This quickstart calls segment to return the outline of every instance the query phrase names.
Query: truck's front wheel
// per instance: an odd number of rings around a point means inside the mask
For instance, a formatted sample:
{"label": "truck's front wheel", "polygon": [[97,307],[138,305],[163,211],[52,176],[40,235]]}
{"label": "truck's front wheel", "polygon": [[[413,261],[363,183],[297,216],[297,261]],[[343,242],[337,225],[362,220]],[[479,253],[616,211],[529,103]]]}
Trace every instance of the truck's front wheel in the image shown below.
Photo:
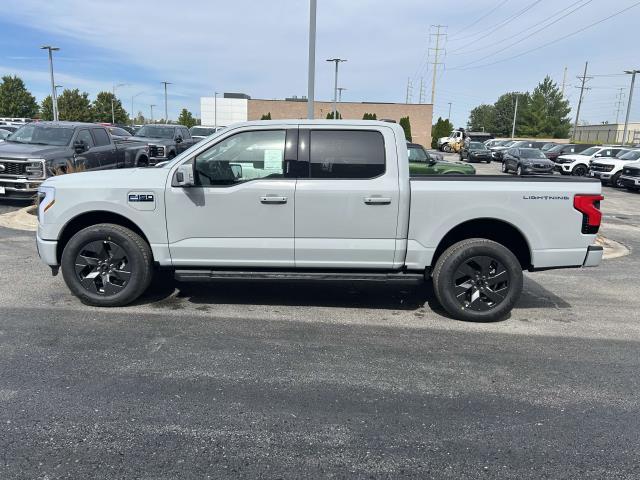
{"label": "truck's front wheel", "polygon": [[458,242],[444,251],[437,261],[432,275],[435,294],[442,307],[454,318],[467,321],[486,322],[503,319],[511,310],[520,296],[523,284],[522,266],[512,252],[497,242],[478,238]]}
{"label": "truck's front wheel", "polygon": [[64,248],[61,264],[64,279],[71,292],[86,304],[105,307],[125,306],[135,300],[145,291],[152,279],[152,256],[149,245],[136,233],[127,228],[113,224],[99,224],[81,230],[72,237]]}

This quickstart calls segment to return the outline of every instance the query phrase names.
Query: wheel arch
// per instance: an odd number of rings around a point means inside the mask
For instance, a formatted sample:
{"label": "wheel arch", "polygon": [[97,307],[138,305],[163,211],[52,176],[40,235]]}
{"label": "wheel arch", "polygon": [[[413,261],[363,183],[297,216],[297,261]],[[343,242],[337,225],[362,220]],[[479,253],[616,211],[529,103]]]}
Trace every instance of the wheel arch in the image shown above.
{"label": "wheel arch", "polygon": [[494,241],[502,245],[513,253],[520,263],[523,270],[532,269],[532,257],[531,248],[527,239],[520,229],[509,222],[494,218],[481,218],[466,221],[450,229],[445,235],[439,243],[434,253],[431,263],[432,267],[436,263],[438,259],[447,248],[460,241],[472,238],[483,238]]}
{"label": "wheel arch", "polygon": [[103,223],[108,223],[120,225],[133,231],[142,237],[145,242],[150,245],[148,238],[138,225],[137,225],[129,219],[119,214],[109,211],[95,210],[93,211],[85,212],[69,220],[63,228],[59,236],[57,244],[57,250],[56,254],[58,262],[60,262],[65,246],[74,235],[81,230],[90,226]]}

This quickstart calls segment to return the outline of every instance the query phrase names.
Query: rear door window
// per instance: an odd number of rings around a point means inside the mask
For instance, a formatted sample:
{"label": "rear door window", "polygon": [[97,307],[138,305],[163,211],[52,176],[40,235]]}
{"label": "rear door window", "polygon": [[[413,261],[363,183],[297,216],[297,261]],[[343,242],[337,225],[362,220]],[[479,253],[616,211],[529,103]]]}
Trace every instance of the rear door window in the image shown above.
{"label": "rear door window", "polygon": [[93,138],[96,146],[103,146],[110,145],[111,143],[110,139],[105,129],[98,128],[96,129],[92,129]]}
{"label": "rear door window", "polygon": [[325,178],[342,179],[372,179],[385,173],[385,148],[382,134],[376,131],[354,130],[311,130],[310,135],[309,157],[310,165],[310,178],[321,179]]}

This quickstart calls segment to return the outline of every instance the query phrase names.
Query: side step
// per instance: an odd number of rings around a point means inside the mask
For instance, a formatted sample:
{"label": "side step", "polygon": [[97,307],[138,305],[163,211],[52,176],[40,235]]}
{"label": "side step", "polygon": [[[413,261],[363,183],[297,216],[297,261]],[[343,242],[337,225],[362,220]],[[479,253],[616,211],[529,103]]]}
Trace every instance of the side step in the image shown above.
{"label": "side step", "polygon": [[175,271],[175,280],[185,282],[240,281],[259,282],[296,281],[315,282],[319,281],[330,282],[365,282],[399,284],[419,284],[424,282],[424,274],[420,273],[388,272],[337,272],[315,271],[259,271],[229,270],[184,269]]}

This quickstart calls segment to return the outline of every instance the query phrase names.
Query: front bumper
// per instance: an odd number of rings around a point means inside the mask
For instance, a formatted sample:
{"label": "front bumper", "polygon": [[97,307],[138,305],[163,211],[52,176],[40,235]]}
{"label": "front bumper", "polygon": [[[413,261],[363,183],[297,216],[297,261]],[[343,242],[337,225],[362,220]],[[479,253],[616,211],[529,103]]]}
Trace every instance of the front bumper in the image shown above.
{"label": "front bumper", "polygon": [[624,187],[631,188],[640,188],[640,177],[621,176],[619,181]]}
{"label": "front bumper", "polygon": [[583,267],[593,267],[598,266],[601,262],[603,257],[604,251],[602,246],[596,245],[592,245],[588,247],[584,262],[583,263]]}
{"label": "front bumper", "polygon": [[[0,178],[0,199],[3,198],[16,198],[29,199],[35,197],[39,186],[43,180],[36,181],[24,179],[18,179]],[[1,193],[3,190],[5,194]]]}
{"label": "front bumper", "polygon": [[524,174],[553,174],[554,170],[554,166],[551,166],[543,168],[536,167],[532,166],[522,165],[522,170]]}
{"label": "front bumper", "polygon": [[571,173],[572,169],[572,164],[570,163],[566,163],[568,164],[562,163],[554,162],[554,169],[562,174],[567,174]]}
{"label": "front bumper", "polygon": [[590,176],[594,178],[600,179],[602,181],[607,182],[611,179],[612,175],[611,173],[607,172],[597,171],[593,171],[593,169],[590,173]]}
{"label": "front bumper", "polygon": [[58,266],[59,264],[57,257],[57,241],[45,240],[36,235],[36,245],[38,254],[44,263],[50,266]]}

